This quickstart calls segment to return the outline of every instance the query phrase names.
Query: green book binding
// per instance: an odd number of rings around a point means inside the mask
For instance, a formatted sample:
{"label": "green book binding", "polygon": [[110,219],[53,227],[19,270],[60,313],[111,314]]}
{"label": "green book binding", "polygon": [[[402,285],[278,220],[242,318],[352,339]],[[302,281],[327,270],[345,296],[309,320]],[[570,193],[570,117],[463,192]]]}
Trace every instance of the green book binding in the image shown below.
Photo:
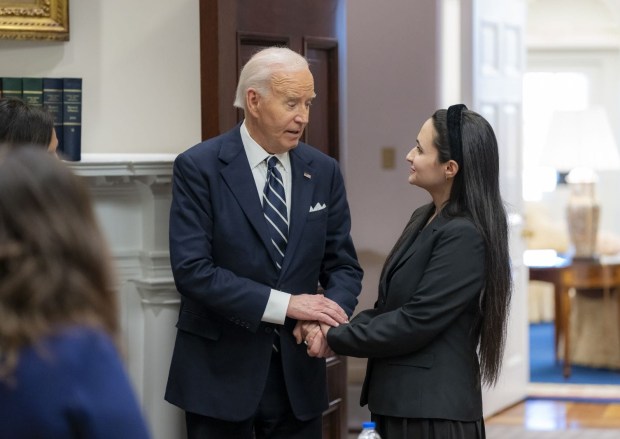
{"label": "green book binding", "polygon": [[82,85],[82,78],[63,78],[63,159],[70,161],[80,161],[81,157],[81,141]]}
{"label": "green book binding", "polygon": [[34,107],[43,107],[43,83],[42,78],[38,78],[24,77],[22,80],[22,99],[28,104]]}
{"label": "green book binding", "polygon": [[22,78],[12,77],[2,77],[2,97],[14,97],[22,99]]}
{"label": "green book binding", "polygon": [[62,78],[43,78],[43,105],[46,110],[54,116],[54,125],[58,142],[57,152],[62,155],[64,150],[63,145],[63,82]]}

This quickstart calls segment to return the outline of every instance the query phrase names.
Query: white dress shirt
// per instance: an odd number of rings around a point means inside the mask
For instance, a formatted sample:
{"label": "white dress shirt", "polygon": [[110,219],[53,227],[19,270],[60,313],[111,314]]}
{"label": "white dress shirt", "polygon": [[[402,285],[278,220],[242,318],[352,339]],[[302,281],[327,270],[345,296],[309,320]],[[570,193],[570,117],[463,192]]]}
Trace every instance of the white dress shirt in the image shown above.
{"label": "white dress shirt", "polygon": [[[257,190],[257,194],[262,204],[263,200],[263,192],[266,181],[267,169],[266,159],[271,155],[256,142],[251,137],[247,129],[244,121],[240,128],[240,132],[244,148],[255,182]],[[261,321],[278,324],[283,324],[286,317],[286,313],[290,299],[290,294],[275,289],[271,289],[270,295],[264,312]],[[279,161],[277,167],[281,174],[283,179],[286,199],[287,212],[290,226],[290,213],[292,186],[292,177],[290,160],[288,152],[281,154],[275,154]]]}

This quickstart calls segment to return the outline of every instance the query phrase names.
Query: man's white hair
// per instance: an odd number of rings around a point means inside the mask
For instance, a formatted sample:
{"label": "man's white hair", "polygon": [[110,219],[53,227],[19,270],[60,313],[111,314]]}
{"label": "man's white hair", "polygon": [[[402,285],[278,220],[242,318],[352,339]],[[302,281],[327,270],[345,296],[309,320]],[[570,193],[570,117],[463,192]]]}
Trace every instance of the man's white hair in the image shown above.
{"label": "man's white hair", "polygon": [[246,111],[246,96],[248,88],[253,88],[260,94],[265,96],[271,93],[271,83],[273,75],[280,72],[287,73],[292,73],[304,70],[309,68],[307,60],[301,55],[286,47],[271,47],[261,50],[252,56],[248,62],[244,65],[240,75],[233,106]]}

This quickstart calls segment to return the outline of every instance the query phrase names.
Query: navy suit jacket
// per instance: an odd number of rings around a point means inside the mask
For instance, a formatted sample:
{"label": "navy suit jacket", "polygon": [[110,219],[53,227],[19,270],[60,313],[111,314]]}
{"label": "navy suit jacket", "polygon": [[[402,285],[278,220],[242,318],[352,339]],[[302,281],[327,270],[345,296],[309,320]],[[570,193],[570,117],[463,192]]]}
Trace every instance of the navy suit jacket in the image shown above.
{"label": "navy suit jacket", "polygon": [[[272,288],[293,294],[316,293],[319,282],[325,291],[325,296],[336,301],[350,316],[357,303],[362,275],[350,235],[350,215],[342,177],[336,161],[308,145],[301,143],[289,153],[292,170],[292,187],[289,238],[282,269],[278,271],[271,253],[273,248],[254,179],[243,147],[239,125],[227,133],[199,144],[179,155],[174,164],[173,195],[170,218],[170,251],[172,268],[176,286],[182,297],[177,333],[165,399],[187,411],[216,418],[234,421],[247,419],[254,414],[262,395],[272,354],[273,330],[277,325],[260,322]],[[296,322],[287,317],[284,327],[279,327],[284,377],[294,413],[300,420],[319,416],[327,407],[325,359],[309,358],[304,344],[297,345],[292,334]],[[326,204],[324,209],[310,212],[317,203]]]}
{"label": "navy suit jacket", "polygon": [[476,351],[479,337],[476,324],[480,316],[479,302],[484,280],[484,245],[483,238],[469,219],[439,216],[424,228],[434,209],[432,204],[416,210],[385,267],[381,275],[378,300],[374,309],[361,312],[349,324],[330,329],[327,336],[330,347],[337,353],[358,357],[369,357],[361,399],[361,405],[367,404],[372,413],[388,416],[408,418],[437,418],[461,421],[476,421],[482,418],[481,387],[479,365]]}

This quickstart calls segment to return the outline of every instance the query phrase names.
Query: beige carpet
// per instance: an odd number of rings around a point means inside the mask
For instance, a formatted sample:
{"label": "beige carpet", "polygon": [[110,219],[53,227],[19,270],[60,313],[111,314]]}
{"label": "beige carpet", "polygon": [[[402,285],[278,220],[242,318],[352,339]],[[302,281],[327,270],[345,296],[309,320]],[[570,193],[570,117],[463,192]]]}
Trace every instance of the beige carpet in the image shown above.
{"label": "beige carpet", "polygon": [[[593,429],[548,431],[525,430],[521,427],[492,425],[494,426],[486,426],[486,435],[487,439],[620,439],[620,431],[616,430]],[[347,439],[355,439],[358,437],[357,433],[351,433]]]}
{"label": "beige carpet", "polygon": [[616,439],[620,438],[620,431],[609,429],[590,429],[568,430],[545,431],[535,430],[526,430],[522,427],[497,425],[486,425],[486,435],[487,439]]}

